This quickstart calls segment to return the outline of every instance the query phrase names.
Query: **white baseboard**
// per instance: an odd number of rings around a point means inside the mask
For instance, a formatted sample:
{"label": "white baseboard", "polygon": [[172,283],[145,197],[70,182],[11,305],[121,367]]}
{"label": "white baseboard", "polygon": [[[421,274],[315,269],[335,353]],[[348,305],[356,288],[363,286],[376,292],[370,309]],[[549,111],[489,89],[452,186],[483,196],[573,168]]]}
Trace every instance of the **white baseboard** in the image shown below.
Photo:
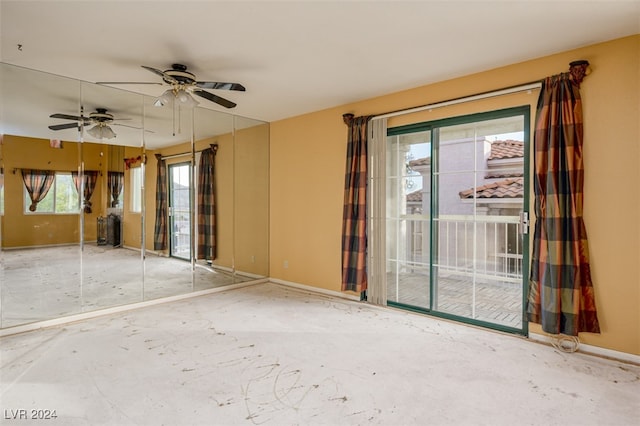
{"label": "white baseboard", "polygon": [[283,280],[270,277],[268,281],[274,283],[303,290],[315,293],[318,293],[335,297],[342,298],[354,301],[360,301],[359,296],[352,295],[336,291],[321,288],[288,281]]}
{"label": "white baseboard", "polygon": [[[609,359],[635,364],[640,365],[640,355],[632,354],[599,347],[591,345],[585,344],[581,342],[577,352]],[[551,345],[552,339],[550,336],[534,333],[530,333],[528,337],[532,340],[545,344]]]}

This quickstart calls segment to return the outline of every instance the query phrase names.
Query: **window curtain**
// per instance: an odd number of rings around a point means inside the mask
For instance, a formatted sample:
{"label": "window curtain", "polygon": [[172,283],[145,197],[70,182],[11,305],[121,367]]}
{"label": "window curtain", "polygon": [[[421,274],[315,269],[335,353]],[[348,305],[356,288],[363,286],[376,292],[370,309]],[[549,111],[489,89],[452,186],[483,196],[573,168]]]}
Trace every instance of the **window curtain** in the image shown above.
{"label": "window curtain", "polygon": [[368,228],[368,257],[369,261],[367,270],[368,278],[368,285],[366,298],[369,303],[380,305],[387,305],[386,242],[386,197],[386,161],[387,139],[387,118],[374,119],[369,122],[369,137],[368,146],[370,163],[368,167],[369,182],[371,187],[368,193],[371,197],[368,203],[369,209],[368,216],[370,220]]}
{"label": "window curtain", "polygon": [[586,65],[581,72],[573,64],[570,72],[546,78],[543,82],[537,108],[534,138],[534,182],[536,218],[527,313],[530,321],[541,324],[543,330],[548,333],[575,336],[580,332],[600,333],[590,269],[586,229],[583,220],[583,186],[584,174],[582,154],[583,130],[581,99],[579,88]]}
{"label": "window curtain", "polygon": [[55,176],[55,172],[46,170],[23,169],[21,172],[24,184],[31,199],[31,204],[29,208],[30,212],[35,212],[37,208],[37,204],[45,198],[54,181]]}
{"label": "window curtain", "polygon": [[167,226],[168,214],[167,192],[166,161],[162,159],[161,154],[155,154],[157,162],[156,195],[156,213],[154,233],[154,250],[166,250],[168,246]]}
{"label": "window curtain", "polygon": [[[83,206],[84,212],[88,214],[92,213],[92,204],[90,200],[95,189],[95,188],[99,173],[98,171],[85,171],[83,175],[84,176],[83,181]],[[72,178],[74,182],[75,187],[79,194],[80,194],[82,187],[80,178],[78,172],[71,172]]]}
{"label": "window curtain", "polygon": [[118,207],[118,201],[123,188],[124,180],[124,172],[113,172],[109,171],[107,175],[108,181],[108,187],[109,197],[111,201],[111,207]]}
{"label": "window curtain", "polygon": [[217,150],[217,145],[201,151],[200,161],[198,169],[198,192],[197,196],[198,220],[198,234],[197,257],[199,259],[215,260],[216,256],[216,214],[215,171],[215,158]]}
{"label": "window curtain", "polygon": [[364,292],[367,288],[366,256],[367,244],[367,154],[367,125],[372,116],[355,117],[350,114],[344,114],[343,119],[348,128],[347,150],[344,197],[342,236],[342,291],[349,291]]}

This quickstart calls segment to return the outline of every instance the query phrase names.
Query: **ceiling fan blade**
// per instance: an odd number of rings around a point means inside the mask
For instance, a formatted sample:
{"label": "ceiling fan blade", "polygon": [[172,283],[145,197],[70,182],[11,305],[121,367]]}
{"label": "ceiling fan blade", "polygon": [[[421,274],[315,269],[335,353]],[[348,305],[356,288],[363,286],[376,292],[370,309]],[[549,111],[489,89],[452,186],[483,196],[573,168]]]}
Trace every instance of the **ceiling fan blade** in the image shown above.
{"label": "ceiling fan blade", "polygon": [[246,91],[245,87],[238,83],[216,82],[199,81],[194,84],[198,87],[206,89],[230,90],[239,91]]}
{"label": "ceiling fan blade", "polygon": [[56,113],[51,115],[50,114],[50,118],[56,118],[70,120],[81,121],[88,122],[90,118],[86,117],[76,116]]}
{"label": "ceiling fan blade", "polygon": [[103,85],[125,85],[129,84],[142,85],[162,85],[162,83],[158,82],[112,82],[106,81],[104,82],[97,82],[94,84]]}
{"label": "ceiling fan blade", "polygon": [[142,65],[143,68],[148,70],[149,71],[162,77],[164,80],[169,82],[173,84],[179,84],[179,82],[173,77],[160,70],[150,67]]}
{"label": "ceiling fan blade", "polygon": [[79,127],[79,124],[75,122],[74,123],[70,123],[55,125],[51,125],[47,127],[52,130],[57,130],[70,129],[75,127]]}
{"label": "ceiling fan blade", "polygon": [[[122,124],[117,123],[113,123],[110,125],[117,126],[125,127],[138,130],[142,130],[142,128],[140,127],[133,126]],[[153,131],[145,129],[145,132],[152,133],[156,133]]]}
{"label": "ceiling fan blade", "polygon": [[193,93],[206,99],[218,104],[227,108],[234,108],[237,104],[233,102],[203,90],[195,89]]}

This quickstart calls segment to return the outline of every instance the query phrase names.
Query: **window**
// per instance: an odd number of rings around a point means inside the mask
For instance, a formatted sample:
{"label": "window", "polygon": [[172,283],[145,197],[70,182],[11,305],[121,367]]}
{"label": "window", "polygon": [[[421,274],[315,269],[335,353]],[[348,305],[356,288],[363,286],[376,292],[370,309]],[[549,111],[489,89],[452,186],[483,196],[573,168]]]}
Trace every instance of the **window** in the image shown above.
{"label": "window", "polygon": [[142,175],[140,167],[130,168],[130,204],[132,212],[141,213],[142,209],[141,194],[142,196]]}
{"label": "window", "polygon": [[31,200],[28,191],[23,186],[24,210],[24,214],[78,214],[80,211],[80,206],[78,194],[72,178],[71,173],[56,172],[54,180],[52,185],[44,199],[37,204],[37,209],[34,213],[28,209],[31,204]]}

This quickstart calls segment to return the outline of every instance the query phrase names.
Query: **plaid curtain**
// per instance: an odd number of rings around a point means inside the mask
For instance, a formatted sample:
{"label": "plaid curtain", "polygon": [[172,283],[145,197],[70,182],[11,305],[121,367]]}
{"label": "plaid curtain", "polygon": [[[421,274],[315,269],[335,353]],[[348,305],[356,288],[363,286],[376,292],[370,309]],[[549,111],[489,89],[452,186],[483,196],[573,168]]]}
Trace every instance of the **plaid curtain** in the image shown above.
{"label": "plaid curtain", "polygon": [[113,172],[109,171],[107,176],[108,182],[108,187],[109,197],[111,201],[111,207],[118,207],[118,200],[122,191],[124,182],[124,172]]}
{"label": "plaid curtain", "polygon": [[[90,200],[93,193],[95,189],[96,184],[99,173],[98,171],[85,171],[83,175],[84,186],[83,193],[83,198],[84,212],[88,214],[92,213],[92,204]],[[71,172],[72,178],[74,182],[75,187],[79,195],[81,190],[81,183],[78,172]]]}
{"label": "plaid curtain", "polygon": [[590,271],[586,229],[583,220],[583,185],[584,173],[582,155],[583,136],[581,99],[578,82],[572,80],[569,72],[544,79],[538,102],[534,138],[535,154],[534,186],[536,222],[535,227],[527,311],[529,320],[542,325],[542,329],[547,333],[577,336],[579,332],[600,332]]}
{"label": "plaid curtain", "polygon": [[168,246],[167,225],[168,210],[167,195],[166,161],[162,159],[161,154],[155,154],[157,162],[156,196],[156,212],[154,234],[154,250],[166,250]]}
{"label": "plaid curtain", "polygon": [[216,219],[215,188],[215,161],[216,149],[209,148],[202,151],[198,171],[198,192],[197,196],[198,226],[198,235],[197,258],[200,259],[215,260],[216,256],[216,230],[215,223]]}
{"label": "plaid curtain", "polygon": [[355,117],[346,114],[344,119],[349,128],[348,139],[344,195],[342,238],[342,290],[362,292],[367,289],[366,256],[367,242],[366,228],[367,206],[366,194],[367,188],[367,124],[371,116]]}
{"label": "plaid curtain", "polygon": [[54,181],[55,175],[54,171],[43,170],[23,169],[21,172],[24,184],[29,194],[32,203],[29,208],[30,211],[35,212],[37,208],[37,204],[45,198]]}

